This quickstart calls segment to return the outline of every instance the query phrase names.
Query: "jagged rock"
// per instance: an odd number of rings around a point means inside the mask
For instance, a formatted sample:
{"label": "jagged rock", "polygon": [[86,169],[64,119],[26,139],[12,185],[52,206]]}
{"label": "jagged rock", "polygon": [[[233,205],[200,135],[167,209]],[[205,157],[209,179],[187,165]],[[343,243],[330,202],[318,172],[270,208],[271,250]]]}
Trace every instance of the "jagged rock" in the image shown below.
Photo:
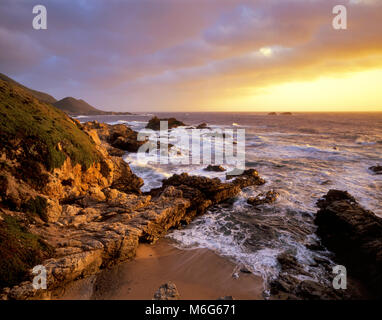
{"label": "jagged rock", "polygon": [[275,202],[279,195],[280,194],[273,190],[271,190],[264,194],[265,193],[261,193],[259,194],[255,197],[251,197],[247,199],[247,203],[252,205],[255,206],[261,205],[264,204],[270,204]]}
{"label": "jagged rock", "polygon": [[373,166],[368,169],[374,172],[374,173],[380,175],[378,174],[382,174],[382,166],[380,165],[375,165],[377,166]]}
{"label": "jagged rock", "polygon": [[283,252],[277,256],[278,263],[280,264],[282,272],[287,272],[290,274],[301,275],[305,275],[310,276],[310,274],[305,271],[303,267],[299,264],[296,258],[291,254],[287,252]]}
{"label": "jagged rock", "polygon": [[149,120],[149,121],[147,125],[146,124],[146,128],[157,131],[161,130],[160,129],[160,122],[163,121],[167,121],[168,123],[168,129],[176,128],[177,127],[182,126],[186,126],[183,122],[178,120],[174,118],[168,118],[160,119],[156,116]]}
{"label": "jagged rock", "polygon": [[265,180],[259,176],[258,171],[254,169],[247,169],[239,175],[231,176],[233,175],[227,175],[226,178],[228,180],[235,178],[233,182],[233,184],[237,185],[241,188],[244,188],[250,186],[256,186],[265,184]]}
{"label": "jagged rock", "polygon": [[281,273],[277,279],[273,280],[270,284],[270,292],[272,296],[272,299],[283,300],[338,300],[349,299],[350,297],[345,291],[341,290],[336,290],[326,283],[320,283],[316,281],[310,280],[301,280],[294,276],[290,275],[286,273]]}
{"label": "jagged rock", "polygon": [[175,284],[170,281],[160,286],[158,290],[155,292],[154,296],[154,300],[179,300],[180,296],[180,295]]}
{"label": "jagged rock", "polygon": [[318,227],[317,233],[321,238],[324,245],[336,254],[336,259],[348,269],[348,273],[352,274],[360,279],[374,292],[375,298],[382,298],[382,219],[359,205],[353,196],[346,192],[337,190],[331,190],[324,197],[317,202],[317,205],[320,209],[317,213],[315,221]]}
{"label": "jagged rock", "polygon": [[207,171],[218,172],[222,172],[226,171],[226,169],[220,165],[210,165],[203,170]]}
{"label": "jagged rock", "polygon": [[[82,125],[84,129],[96,142],[98,138],[94,138],[94,131],[98,134],[99,138],[104,141],[111,145],[111,147],[123,150],[130,152],[137,152],[140,146],[146,142],[142,141],[137,141],[137,132],[123,124],[118,124],[112,125],[104,123],[99,123],[96,121],[88,122]],[[113,151],[111,152],[115,154],[117,152]]]}
{"label": "jagged rock", "polygon": [[136,176],[131,170],[128,164],[120,158],[115,158],[114,174],[113,181],[111,187],[120,191],[125,192],[133,192],[140,193],[140,189],[144,183],[143,179]]}
{"label": "jagged rock", "polygon": [[245,171],[242,175],[238,176],[233,182],[224,183],[218,178],[211,179],[211,178],[196,176],[189,176],[186,172],[179,175],[176,174],[162,182],[162,187],[151,191],[151,195],[156,196],[163,192],[168,186],[173,186],[177,189],[182,191],[184,198],[190,201],[191,205],[188,209],[187,222],[196,215],[203,214],[209,206],[219,203],[234,197],[245,187],[263,184],[265,181],[259,177],[256,170],[251,169]]}

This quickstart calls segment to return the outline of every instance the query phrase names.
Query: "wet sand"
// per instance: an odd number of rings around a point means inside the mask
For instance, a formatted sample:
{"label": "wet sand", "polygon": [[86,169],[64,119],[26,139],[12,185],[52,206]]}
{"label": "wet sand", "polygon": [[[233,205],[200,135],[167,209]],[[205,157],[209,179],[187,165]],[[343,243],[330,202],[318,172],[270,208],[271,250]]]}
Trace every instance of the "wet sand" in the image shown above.
{"label": "wet sand", "polygon": [[232,275],[236,267],[234,263],[217,255],[208,249],[180,250],[174,247],[169,240],[163,239],[154,245],[142,244],[138,249],[136,258],[131,261],[124,262],[110,269],[104,270],[96,275],[74,282],[64,289],[56,292],[53,298],[58,299],[152,299],[155,292],[162,284],[171,281],[175,283],[182,299],[210,299],[215,300],[223,296],[232,296],[236,299],[262,299],[263,283],[262,278],[238,271],[239,277],[235,279]]}

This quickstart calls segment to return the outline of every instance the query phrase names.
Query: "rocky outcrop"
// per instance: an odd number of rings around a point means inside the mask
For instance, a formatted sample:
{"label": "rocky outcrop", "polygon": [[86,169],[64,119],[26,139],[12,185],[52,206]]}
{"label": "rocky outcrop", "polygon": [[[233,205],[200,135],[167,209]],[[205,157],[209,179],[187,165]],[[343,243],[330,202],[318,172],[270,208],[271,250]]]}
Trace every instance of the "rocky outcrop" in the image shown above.
{"label": "rocky outcrop", "polygon": [[359,205],[353,196],[344,191],[335,190],[331,190],[324,197],[317,202],[317,205],[320,209],[317,213],[315,221],[318,227],[317,233],[321,238],[324,245],[336,254],[336,260],[347,268],[349,274],[362,280],[370,289],[374,293],[374,297],[380,299],[382,295],[382,219]]}
{"label": "rocky outcrop", "polygon": [[209,165],[203,170],[213,172],[222,172],[226,171],[226,169],[220,165]]}
{"label": "rocky outcrop", "polygon": [[[52,173],[48,173],[47,184],[42,188],[43,192],[37,192],[24,184],[19,184],[12,180],[12,175],[6,178],[8,182],[1,196],[6,198],[14,194],[14,198],[20,198],[21,193],[30,198],[29,208],[33,208],[36,214],[28,216],[32,219],[27,227],[30,233],[38,236],[51,246],[54,252],[50,258],[41,262],[47,271],[48,291],[34,290],[31,283],[33,276],[30,270],[25,282],[4,291],[3,299],[32,299],[49,297],[49,292],[71,281],[96,273],[100,269],[133,257],[140,242],[154,242],[165,234],[171,228],[176,228],[191,221],[196,215],[204,213],[209,206],[219,203],[237,195],[243,187],[265,183],[255,170],[248,170],[231,182],[223,183],[218,179],[211,179],[203,177],[191,177],[186,174],[176,175],[164,181],[163,186],[150,194],[142,195],[139,189],[143,181],[132,173],[128,165],[120,158],[109,156],[100,140],[96,146],[104,158],[86,170],[77,165],[73,165],[69,158],[61,168],[55,169]],[[21,217],[26,214],[8,209],[4,210],[4,215],[10,215],[15,213]],[[97,142],[97,134],[93,133],[93,140]]]}
{"label": "rocky outcrop", "polygon": [[168,129],[172,129],[181,126],[187,126],[183,122],[178,120],[175,118],[166,118],[160,119],[156,116],[149,120],[149,121],[147,125],[146,126],[147,129],[158,131],[160,130],[160,122],[163,121],[167,121],[168,125]]}
{"label": "rocky outcrop", "polygon": [[[40,236],[55,249],[54,257],[43,262],[42,265],[46,268],[48,277],[47,281],[48,292],[71,281],[96,273],[101,268],[108,267],[125,260],[134,257],[139,242],[146,241],[153,242],[166,233],[168,229],[177,226],[190,205],[189,201],[182,199],[181,195],[170,186],[158,197],[152,200],[150,196],[127,194],[114,189],[104,189],[105,200],[102,202],[89,200],[84,207],[83,198],[69,205],[64,205],[61,216],[56,223],[36,223],[30,226],[30,231]],[[14,299],[40,298],[47,292],[34,290],[31,281],[27,281],[8,290],[7,298]]]}
{"label": "rocky outcrop", "polygon": [[337,300],[350,299],[351,295],[347,291],[334,289],[331,282],[333,277],[330,266],[330,261],[326,259],[321,259],[319,262],[323,270],[326,274],[324,278],[328,280],[324,282],[311,279],[311,274],[307,271],[304,268],[292,254],[288,252],[284,252],[278,255],[277,259],[280,266],[280,271],[278,277],[270,282],[270,287],[271,299],[282,300]]}
{"label": "rocky outcrop", "polygon": [[110,145],[112,148],[109,147],[109,153],[115,153],[116,151],[112,149],[114,148],[130,152],[137,152],[140,146],[146,142],[144,141],[138,141],[137,138],[138,133],[133,130],[125,125],[121,124],[112,125],[104,123],[100,123],[96,121],[91,121],[93,122],[88,122],[83,125],[84,130],[91,136],[94,134],[91,132],[96,132],[100,139]]}
{"label": "rocky outcrop", "polygon": [[218,178],[211,179],[206,177],[194,176],[189,176],[186,172],[179,175],[176,174],[162,182],[162,188],[154,189],[149,193],[154,197],[163,192],[167,187],[172,186],[181,191],[184,199],[190,200],[190,206],[187,210],[187,216],[185,216],[184,222],[187,223],[197,215],[205,213],[206,209],[211,206],[220,203],[236,196],[241,190],[243,188],[251,186],[257,186],[265,183],[265,179],[260,178],[257,171],[253,169],[249,169],[236,178],[231,182],[224,183]]}
{"label": "rocky outcrop", "polygon": [[277,199],[279,195],[280,194],[273,190],[270,190],[269,192],[263,193],[258,194],[256,197],[252,197],[248,198],[247,203],[252,205],[255,206],[266,204],[270,204],[274,203]]}
{"label": "rocky outcrop", "polygon": [[208,124],[206,123],[202,123],[200,124],[195,128],[198,129],[209,129]]}
{"label": "rocky outcrop", "polygon": [[[223,183],[218,179],[211,179],[204,177],[191,177],[186,174],[176,175],[164,181],[162,187],[144,195],[139,191],[144,181],[135,175],[121,157],[113,155],[122,155],[116,150],[136,151],[141,144],[137,140],[137,133],[124,125],[113,126],[96,122],[82,124],[49,105],[41,103],[21,90],[10,87],[0,82],[0,116],[9,120],[0,122],[0,257],[0,284],[6,286],[0,299],[25,299],[48,298],[51,291],[77,279],[88,276],[114,264],[133,257],[140,242],[154,242],[165,234],[171,228],[177,228],[191,221],[195,215],[204,213],[208,207],[236,196],[242,188],[264,183],[255,170],[248,170],[230,182]],[[31,269],[36,265],[41,265],[46,268],[48,290],[34,290],[32,284],[33,275]],[[185,124],[170,119],[170,127]]]}
{"label": "rocky outcrop", "polygon": [[376,174],[382,174],[382,166],[380,165],[375,165],[377,166],[373,166],[368,169],[370,170]]}
{"label": "rocky outcrop", "polygon": [[160,286],[158,290],[155,292],[154,296],[154,300],[179,300],[180,296],[180,295],[176,286],[173,282],[170,281]]}

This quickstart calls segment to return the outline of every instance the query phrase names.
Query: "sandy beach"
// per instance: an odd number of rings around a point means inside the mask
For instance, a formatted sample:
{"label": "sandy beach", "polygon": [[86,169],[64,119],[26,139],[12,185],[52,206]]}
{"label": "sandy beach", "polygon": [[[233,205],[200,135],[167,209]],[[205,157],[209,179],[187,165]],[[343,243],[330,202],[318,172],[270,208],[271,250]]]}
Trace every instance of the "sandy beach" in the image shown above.
{"label": "sandy beach", "polygon": [[153,245],[141,244],[134,259],[118,265],[110,269],[104,270],[96,275],[74,282],[67,287],[55,292],[52,299],[152,299],[155,292],[162,284],[171,281],[175,283],[182,299],[209,299],[214,300],[224,296],[232,296],[236,299],[262,299],[263,283],[262,278],[238,271],[239,277],[235,279],[232,275],[236,267],[235,264],[207,249],[181,250],[174,247],[169,240],[163,239]]}

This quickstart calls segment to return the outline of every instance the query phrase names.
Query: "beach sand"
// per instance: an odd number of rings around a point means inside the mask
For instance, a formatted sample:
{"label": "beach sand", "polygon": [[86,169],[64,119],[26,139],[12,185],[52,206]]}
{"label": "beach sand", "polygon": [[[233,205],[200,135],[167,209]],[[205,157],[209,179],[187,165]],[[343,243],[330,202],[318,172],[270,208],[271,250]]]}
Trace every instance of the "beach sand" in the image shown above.
{"label": "beach sand", "polygon": [[180,250],[174,247],[168,239],[162,239],[153,245],[141,244],[134,259],[120,264],[110,269],[104,270],[96,275],[74,282],[65,288],[59,290],[54,293],[53,299],[152,299],[155,292],[162,284],[171,281],[175,283],[182,299],[209,299],[214,300],[224,296],[232,296],[236,299],[250,300],[255,299],[262,299],[263,283],[261,277],[238,271],[239,277],[235,279],[232,275],[235,269],[235,264],[207,249]]}

